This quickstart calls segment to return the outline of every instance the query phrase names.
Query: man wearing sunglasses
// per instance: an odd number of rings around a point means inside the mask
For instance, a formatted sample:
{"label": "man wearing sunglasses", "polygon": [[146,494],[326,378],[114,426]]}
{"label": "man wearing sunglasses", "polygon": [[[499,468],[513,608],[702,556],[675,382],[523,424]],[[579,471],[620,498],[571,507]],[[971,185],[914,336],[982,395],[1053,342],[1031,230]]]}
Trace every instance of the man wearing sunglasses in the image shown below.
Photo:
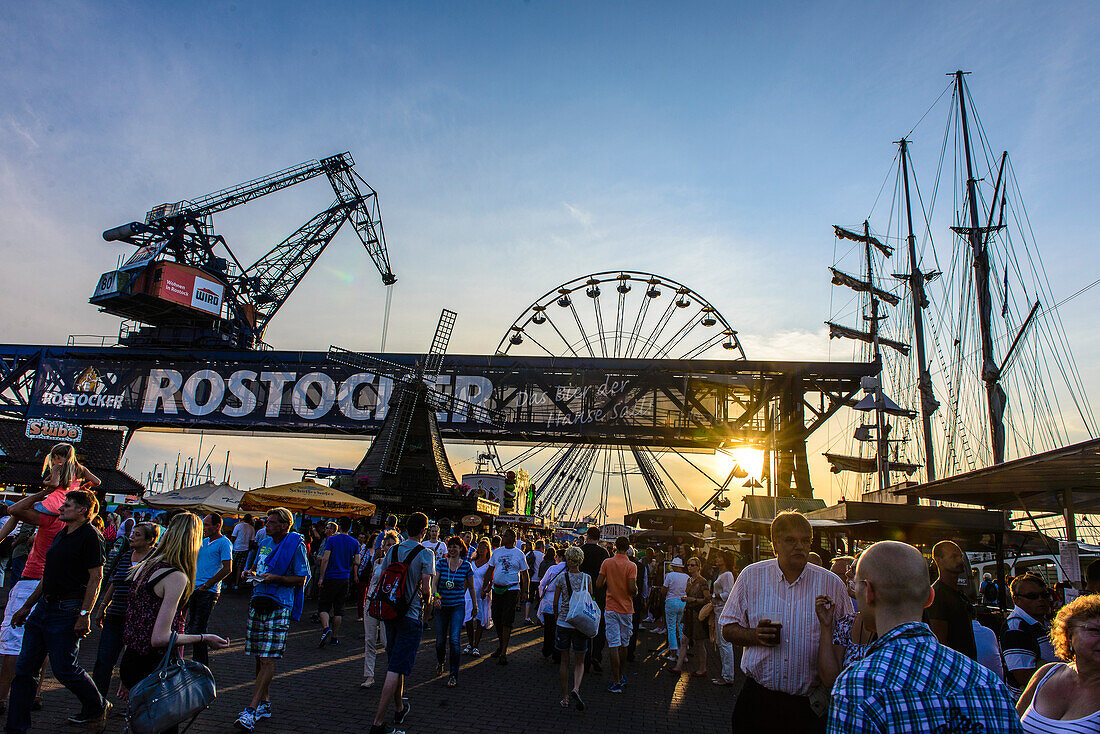
{"label": "man wearing sunglasses", "polygon": [[1029,573],[1015,577],[1010,584],[1011,597],[1015,607],[1005,620],[1002,636],[1002,657],[1004,664],[1006,682],[1015,700],[1019,698],[1021,692],[1037,669],[1046,663],[1056,661],[1049,639],[1049,618],[1051,610],[1048,588],[1041,576]]}

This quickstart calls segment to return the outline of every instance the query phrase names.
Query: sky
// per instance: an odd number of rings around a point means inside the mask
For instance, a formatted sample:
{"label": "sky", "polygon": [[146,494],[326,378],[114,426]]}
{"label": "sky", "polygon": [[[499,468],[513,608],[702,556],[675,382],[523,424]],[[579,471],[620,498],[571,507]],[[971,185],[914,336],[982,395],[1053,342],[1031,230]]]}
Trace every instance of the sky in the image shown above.
{"label": "sky", "polygon": [[[1092,42],[1100,30],[1100,10],[1090,3],[932,2],[894,8],[878,3],[532,3],[453,3],[8,3],[0,13],[0,342],[62,344],[70,334],[117,334],[118,320],[87,304],[99,274],[113,268],[128,246],[101,241],[100,231],[139,218],[155,204],[193,197],[313,158],[351,151],[359,174],[379,192],[391,263],[397,276],[387,350],[423,351],[442,306],[460,312],[450,352],[490,354],[515,317],[542,293],[583,274],[610,269],[638,269],[677,279],[707,297],[739,331],[749,359],[838,359],[825,331],[835,223],[858,224],[870,210],[895,153],[893,141],[910,132],[948,84],[947,73],[964,68],[987,134],[1012,155],[1055,294],[1063,298],[1100,277],[1092,215],[1100,187],[1097,177],[1100,58]],[[278,348],[323,349],[331,344],[378,349],[385,296],[377,272],[351,231],[342,231],[272,323],[265,340]],[[267,464],[270,481],[296,479],[293,467],[355,464],[366,442],[216,436],[203,443],[232,453],[233,480],[256,487]],[[215,224],[242,260],[253,260],[330,202],[331,192],[321,179],[219,215]],[[1098,288],[1067,303],[1061,312],[1090,396],[1100,390],[1100,344],[1089,318],[1100,303]],[[136,475],[197,451],[198,436],[139,433],[126,452],[127,469]],[[914,165],[925,180],[933,177],[947,111],[940,105],[911,135]],[[841,490],[817,458],[812,470],[817,495],[833,502]],[[454,447],[451,459],[458,473],[472,469],[472,447]],[[688,490],[696,503],[706,498],[705,482]]]}

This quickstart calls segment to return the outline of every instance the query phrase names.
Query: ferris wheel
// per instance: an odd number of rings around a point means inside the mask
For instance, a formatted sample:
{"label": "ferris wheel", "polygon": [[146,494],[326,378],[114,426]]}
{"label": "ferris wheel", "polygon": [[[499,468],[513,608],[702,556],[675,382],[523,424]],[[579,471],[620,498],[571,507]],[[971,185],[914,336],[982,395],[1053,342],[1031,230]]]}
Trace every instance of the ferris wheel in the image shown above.
{"label": "ferris wheel", "polygon": [[[745,359],[744,351],[730,322],[705,298],[691,288],[668,277],[639,271],[615,270],[581,276],[552,289],[526,308],[504,333],[496,353],[510,355],[647,360],[672,359]],[[538,444],[504,462],[504,469],[526,468],[536,489],[536,502],[545,513],[553,505],[559,519],[575,520],[587,517],[605,523],[621,497],[626,514],[647,507],[696,507],[696,502],[728,484],[732,476],[746,476],[732,459],[720,463],[670,447],[606,445],[587,443],[568,445]],[[722,497],[713,507],[721,510],[730,503]]]}

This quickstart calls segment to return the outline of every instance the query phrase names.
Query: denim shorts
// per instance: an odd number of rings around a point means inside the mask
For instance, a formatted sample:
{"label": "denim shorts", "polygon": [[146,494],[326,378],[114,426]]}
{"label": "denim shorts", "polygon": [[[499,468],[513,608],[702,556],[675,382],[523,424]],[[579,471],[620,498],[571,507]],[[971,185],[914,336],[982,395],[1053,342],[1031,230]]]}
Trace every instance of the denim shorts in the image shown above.
{"label": "denim shorts", "polygon": [[415,618],[406,615],[397,620],[385,621],[386,639],[386,650],[388,657],[387,671],[402,675],[407,675],[411,674],[417,651],[421,640],[423,629],[419,616]]}
{"label": "denim shorts", "polygon": [[589,645],[589,638],[579,631],[571,627],[565,627],[558,625],[556,628],[555,646],[558,651],[564,652],[571,648],[576,653],[582,653],[587,652]]}

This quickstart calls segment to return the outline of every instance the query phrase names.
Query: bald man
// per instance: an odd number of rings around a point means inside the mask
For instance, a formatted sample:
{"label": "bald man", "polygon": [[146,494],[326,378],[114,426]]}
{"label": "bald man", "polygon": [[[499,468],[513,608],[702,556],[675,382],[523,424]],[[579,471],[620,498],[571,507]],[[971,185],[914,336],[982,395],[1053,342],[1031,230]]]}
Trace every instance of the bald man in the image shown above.
{"label": "bald man", "polygon": [[963,551],[955,542],[944,540],[933,546],[933,559],[940,577],[934,585],[935,599],[925,612],[925,620],[940,642],[972,659],[977,660],[977,651],[971,621],[974,617],[972,602],[963,592],[968,586],[968,563]]}
{"label": "bald man", "polygon": [[991,671],[940,643],[927,626],[921,623],[924,608],[932,603],[934,595],[928,579],[927,565],[919,551],[904,543],[887,541],[874,544],[862,554],[856,567],[854,583],[856,598],[866,626],[879,635],[863,659],[843,670],[834,685],[827,729],[828,734],[866,734],[882,732],[1000,732],[1022,734],[1022,728],[1005,684]]}

